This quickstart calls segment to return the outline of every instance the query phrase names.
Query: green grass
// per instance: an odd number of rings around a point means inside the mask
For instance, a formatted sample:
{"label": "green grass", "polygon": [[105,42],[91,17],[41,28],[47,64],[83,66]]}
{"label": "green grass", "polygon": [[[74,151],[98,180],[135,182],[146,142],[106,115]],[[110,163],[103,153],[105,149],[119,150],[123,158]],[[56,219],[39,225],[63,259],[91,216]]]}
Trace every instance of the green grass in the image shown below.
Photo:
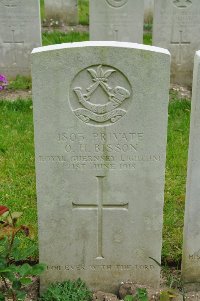
{"label": "green grass", "polygon": [[152,45],[152,34],[150,33],[145,33],[143,39],[144,44],[147,45]]}
{"label": "green grass", "polygon": [[89,1],[87,0],[78,0],[79,12],[79,23],[83,25],[88,25],[89,23]]}
{"label": "green grass", "polygon": [[30,90],[32,87],[32,83],[31,78],[26,77],[18,75],[15,80],[13,80],[9,81],[8,89],[11,90]]}
{"label": "green grass", "polygon": [[41,19],[42,21],[45,17],[45,13],[44,4],[44,0],[40,0],[40,7]]}
{"label": "green grass", "polygon": [[72,32],[67,34],[62,32],[54,31],[56,32],[48,33],[43,33],[43,46],[55,44],[68,43],[72,42],[87,41],[89,40],[89,34],[87,33]]}
{"label": "green grass", "polygon": [[[8,205],[12,210],[23,211],[24,213],[22,221],[32,225],[36,234],[37,230],[36,196],[35,187],[34,150],[33,139],[32,101],[17,101],[12,103],[8,102],[0,102],[0,139],[1,143],[0,154],[0,177],[1,181],[0,198],[0,204]],[[168,138],[165,195],[163,242],[163,253],[162,251],[163,262],[171,262],[180,263],[181,257],[183,222],[185,191],[186,172],[188,141],[190,113],[190,101],[179,101],[176,96],[172,96],[172,100],[169,106],[169,119]]]}
{"label": "green grass", "polygon": [[56,300],[63,301],[70,301],[68,300],[75,301],[92,301],[92,293],[87,287],[85,283],[80,279],[79,279],[75,281],[68,280],[60,283],[56,283],[50,284],[46,291],[41,295],[40,301],[58,301]]}
{"label": "green grass", "polygon": [[144,23],[144,30],[147,31],[152,32],[153,23],[152,25],[153,21],[154,20],[150,20],[148,23]]}
{"label": "green grass", "polygon": [[190,115],[190,102],[185,100],[179,101],[176,96],[172,98],[169,107],[169,115],[168,138],[167,154],[166,177],[165,196],[164,219],[164,225],[163,236],[164,240],[163,247],[163,259],[169,263],[173,261],[180,262],[181,258],[182,246],[183,225],[184,213],[185,189],[187,166],[188,146]]}
{"label": "green grass", "polygon": [[[68,43],[73,42],[88,41],[89,39],[89,33],[84,33],[86,32],[81,33],[77,32],[65,33],[57,31],[53,31],[55,32],[47,33],[48,32],[42,34],[44,35],[42,36],[43,40],[43,46],[51,45],[55,44]],[[144,44],[148,45],[152,45],[152,37],[151,33],[147,33],[145,34],[144,35]]]}
{"label": "green grass", "polygon": [[1,140],[0,149],[0,204],[6,204],[15,211],[23,211],[22,223],[31,224],[33,227],[36,234],[37,231],[36,198],[35,187],[35,176],[34,157],[33,134],[32,107],[31,99],[26,101],[6,102],[0,102],[0,142]]}

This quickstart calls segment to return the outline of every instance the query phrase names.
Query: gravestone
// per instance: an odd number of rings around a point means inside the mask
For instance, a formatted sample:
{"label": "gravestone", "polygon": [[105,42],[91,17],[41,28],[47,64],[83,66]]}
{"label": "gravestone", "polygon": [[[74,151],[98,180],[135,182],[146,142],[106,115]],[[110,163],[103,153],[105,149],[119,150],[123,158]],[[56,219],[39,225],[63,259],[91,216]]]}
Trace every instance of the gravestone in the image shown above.
{"label": "gravestone", "polygon": [[199,150],[200,144],[200,84],[199,86],[200,78],[200,50],[196,54],[194,68],[193,90],[192,107],[191,114],[190,137],[189,155],[188,162],[187,184],[186,195],[185,215],[184,234],[183,252],[182,265],[182,277],[187,289],[192,290],[196,289],[200,290],[200,285],[199,281],[200,277],[200,249],[199,245],[200,239],[200,224],[199,220],[200,204],[200,187],[199,183],[200,171],[200,154]]}
{"label": "gravestone", "polygon": [[45,0],[45,16],[46,20],[51,22],[55,25],[63,24],[74,25],[78,24],[78,4],[77,0]]}
{"label": "gravestone", "polygon": [[80,277],[87,282],[91,288],[114,292],[122,281],[130,280],[134,282],[155,286],[159,284],[160,267],[150,258],[161,261],[163,200],[166,144],[170,56],[167,50],[130,43],[108,42],[84,42],[49,46],[33,50],[33,81],[35,141],[39,227],[40,261],[47,264],[47,270],[41,278],[42,289],[48,282],[61,281],[67,278],[74,279]]}
{"label": "gravestone", "polygon": [[183,85],[191,85],[192,81],[193,65],[194,54],[200,47],[200,0],[155,0],[155,5],[153,31],[153,45],[166,48],[169,50],[172,56],[172,68],[171,73],[172,83],[175,83]]}
{"label": "gravestone", "polygon": [[97,41],[115,41],[130,42],[143,43],[143,32],[144,10],[144,0],[90,0],[90,40]]}
{"label": "gravestone", "polygon": [[0,73],[4,74],[9,77],[14,77],[19,74],[22,75],[30,76],[30,70],[31,66],[30,57],[32,49],[41,45],[41,32],[40,19],[39,0],[0,0]]}

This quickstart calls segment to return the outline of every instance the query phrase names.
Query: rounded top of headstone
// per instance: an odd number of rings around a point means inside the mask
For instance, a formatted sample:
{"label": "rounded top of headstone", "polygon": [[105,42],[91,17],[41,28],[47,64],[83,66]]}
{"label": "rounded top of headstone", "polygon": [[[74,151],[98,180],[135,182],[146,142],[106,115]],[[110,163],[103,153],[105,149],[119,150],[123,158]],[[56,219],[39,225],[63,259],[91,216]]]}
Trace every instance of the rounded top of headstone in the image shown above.
{"label": "rounded top of headstone", "polygon": [[173,4],[178,8],[187,8],[192,5],[192,0],[173,0]]}
{"label": "rounded top of headstone", "polygon": [[46,46],[35,48],[33,49],[32,54],[37,54],[48,51],[63,50],[79,48],[82,49],[86,47],[97,47],[95,48],[102,47],[128,49],[132,49],[144,51],[148,51],[154,53],[158,53],[170,56],[170,52],[167,49],[154,46],[152,46],[141,44],[127,42],[109,41],[86,41],[84,42],[79,42],[67,43],[57,44]]}

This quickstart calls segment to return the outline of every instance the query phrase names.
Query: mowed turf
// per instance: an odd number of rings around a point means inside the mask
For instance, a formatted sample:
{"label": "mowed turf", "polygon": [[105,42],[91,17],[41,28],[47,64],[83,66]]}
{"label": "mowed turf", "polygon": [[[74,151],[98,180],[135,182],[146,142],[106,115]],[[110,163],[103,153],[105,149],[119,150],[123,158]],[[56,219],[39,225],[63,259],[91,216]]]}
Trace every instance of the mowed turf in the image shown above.
{"label": "mowed turf", "polygon": [[189,140],[190,108],[191,104],[190,101],[178,100],[176,96],[172,96],[169,108],[168,140],[167,149],[166,179],[165,190],[164,224],[163,235],[163,260],[168,263],[173,262],[179,262],[180,264],[182,249],[183,224],[184,216],[185,190],[187,168],[188,146]]}
{"label": "mowed turf", "polygon": [[[43,46],[51,45],[55,44],[68,43],[84,41],[88,41],[89,39],[89,33],[85,32],[80,33],[78,32],[74,32],[66,33],[60,32],[55,30],[54,32],[49,32],[43,33]],[[152,37],[151,33],[145,33],[143,38],[144,44],[148,45],[152,45]]]}
{"label": "mowed turf", "polygon": [[37,230],[36,200],[35,185],[34,151],[33,140],[33,131],[32,108],[32,103],[30,99],[26,101],[6,102],[1,101],[0,104],[0,162],[0,205],[7,205],[13,211],[18,211],[23,212],[22,223],[27,223],[32,225],[36,234]]}

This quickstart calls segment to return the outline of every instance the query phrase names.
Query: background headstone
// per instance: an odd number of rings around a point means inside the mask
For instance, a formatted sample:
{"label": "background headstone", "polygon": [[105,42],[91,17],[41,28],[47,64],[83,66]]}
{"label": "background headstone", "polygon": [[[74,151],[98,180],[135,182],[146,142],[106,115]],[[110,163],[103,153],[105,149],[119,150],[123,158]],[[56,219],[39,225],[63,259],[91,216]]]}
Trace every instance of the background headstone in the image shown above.
{"label": "background headstone", "polygon": [[172,83],[187,85],[191,85],[192,81],[193,65],[193,61],[195,53],[200,47],[200,0],[155,0],[155,5],[153,29],[153,45],[166,48],[169,50],[172,56],[172,66],[171,75]]}
{"label": "background headstone", "polygon": [[62,24],[75,25],[78,23],[78,0],[45,0],[45,18],[48,22],[48,20],[52,20],[54,22],[58,22],[58,24]]}
{"label": "background headstone", "polygon": [[46,286],[48,282],[59,281],[69,278],[74,279],[80,277],[92,288],[115,292],[120,282],[128,280],[148,285],[158,286],[160,278],[160,268],[150,257],[160,262],[161,258],[165,163],[170,56],[167,50],[129,43],[107,42],[85,42],[45,47],[33,50],[33,82],[37,194],[39,218],[39,231],[40,261],[46,263],[48,268],[41,278],[42,287]]}
{"label": "background headstone", "polygon": [[134,42],[139,43],[143,43],[143,33],[144,11],[144,0],[90,0],[90,40],[111,41]]}
{"label": "background headstone", "polygon": [[30,76],[31,63],[30,60],[31,52],[33,48],[41,46],[41,32],[40,17],[39,0],[0,0],[0,72],[4,74],[9,77],[14,77],[19,74],[22,75],[26,75]]}
{"label": "background headstone", "polygon": [[190,140],[189,153],[188,164],[187,185],[186,198],[185,213],[184,236],[183,252],[182,265],[182,276],[183,280],[190,290],[196,289],[200,290],[200,285],[199,281],[200,277],[200,220],[199,216],[200,208],[200,143],[200,51],[196,53],[194,69],[193,90],[190,133]]}

